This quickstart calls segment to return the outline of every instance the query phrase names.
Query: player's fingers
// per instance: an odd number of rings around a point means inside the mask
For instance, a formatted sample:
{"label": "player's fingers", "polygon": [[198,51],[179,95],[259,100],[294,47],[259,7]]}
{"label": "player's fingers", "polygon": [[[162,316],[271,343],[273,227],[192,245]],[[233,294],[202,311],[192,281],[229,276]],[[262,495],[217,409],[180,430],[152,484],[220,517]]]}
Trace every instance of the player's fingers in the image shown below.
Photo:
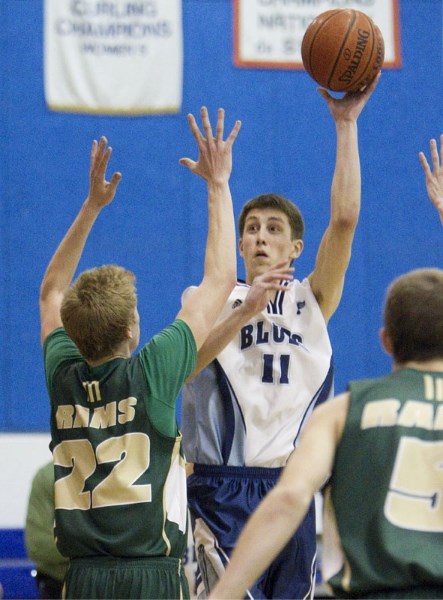
{"label": "player's fingers", "polygon": [[430,142],[431,157],[434,170],[435,171],[438,169],[439,165],[439,156],[437,148],[437,144],[435,139],[431,139]]}
{"label": "player's fingers", "polygon": [[183,166],[184,166],[192,170],[195,168],[196,164],[197,163],[193,160],[189,158],[183,157],[184,158],[180,158],[178,162]]}
{"label": "player's fingers", "polygon": [[266,293],[277,291],[287,291],[289,287],[280,281],[273,281],[275,282],[270,282],[266,285],[263,286],[263,288],[266,292]]}
{"label": "player's fingers", "polygon": [[224,126],[224,120],[225,112],[223,108],[219,108],[217,113],[216,134],[216,138],[219,142],[223,140]]}
{"label": "player's fingers", "polygon": [[122,174],[119,172],[115,172],[112,176],[110,183],[110,187],[111,186],[116,189],[119,183],[122,178]]}
{"label": "player's fingers", "polygon": [[240,120],[237,120],[235,123],[233,128],[226,141],[228,144],[232,145],[234,142],[240,130],[242,124]]}
{"label": "player's fingers", "polygon": [[209,143],[213,141],[213,137],[212,130],[211,126],[207,109],[204,105],[201,109],[201,117],[206,139]]}
{"label": "player's fingers", "polygon": [[365,94],[370,95],[378,84],[379,81],[381,76],[381,71],[379,71],[377,75],[375,77],[365,89],[364,92]]}
{"label": "player's fingers", "polygon": [[265,286],[273,286],[282,280],[289,281],[293,280],[293,274],[287,270],[278,270],[271,273],[264,274],[262,281]]}
{"label": "player's fingers", "polygon": [[430,168],[428,163],[426,157],[423,152],[419,152],[419,158],[422,166],[425,172],[426,176],[430,175]]}
{"label": "player's fingers", "polygon": [[193,114],[189,113],[187,116],[187,120],[190,127],[192,133],[198,144],[202,143],[203,137],[198,126],[195,118]]}
{"label": "player's fingers", "polygon": [[91,158],[92,160],[95,156],[97,149],[98,141],[94,139],[92,142],[91,149]]}
{"label": "player's fingers", "polygon": [[274,289],[276,290],[274,291],[280,291],[284,292],[288,291],[288,286],[283,284],[278,284],[280,285],[276,285]]}
{"label": "player's fingers", "polygon": [[97,167],[97,157],[96,159],[97,152],[97,148],[98,144],[97,140],[93,140],[91,147],[90,160],[90,170],[89,168],[90,177],[91,179],[94,175]]}
{"label": "player's fingers", "polygon": [[102,152],[104,148],[99,146],[99,153],[97,157],[98,158],[99,162],[97,166],[97,175],[104,178],[106,170],[110,157],[112,153],[112,148],[108,147],[105,152],[101,155],[100,152]]}
{"label": "player's fingers", "polygon": [[327,101],[332,100],[332,97],[330,93],[324,88],[319,87],[318,89],[317,87],[317,92]]}
{"label": "player's fingers", "polygon": [[107,138],[103,135],[100,139],[96,149],[96,157],[101,158],[105,152],[106,147],[108,142]]}

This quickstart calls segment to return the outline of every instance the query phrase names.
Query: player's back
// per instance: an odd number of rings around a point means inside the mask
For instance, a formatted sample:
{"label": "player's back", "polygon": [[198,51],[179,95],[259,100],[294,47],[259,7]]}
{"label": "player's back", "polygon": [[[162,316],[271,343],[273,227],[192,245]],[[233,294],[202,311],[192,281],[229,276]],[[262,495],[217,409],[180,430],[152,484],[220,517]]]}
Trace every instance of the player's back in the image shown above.
{"label": "player's back", "polygon": [[[429,586],[443,586],[443,546],[441,539],[443,528],[443,513],[440,502],[441,468],[443,457],[443,373],[429,372],[411,369],[401,369],[380,379],[350,383],[351,400],[343,435],[338,447],[332,476],[326,496],[325,509],[325,551],[323,559],[323,578],[329,579],[337,596],[349,592],[355,595],[395,588],[407,590]],[[334,519],[340,536],[341,549],[334,555],[331,551],[329,531],[335,531]]]}
{"label": "player's back", "polygon": [[[186,488],[184,462],[180,435],[169,436],[161,433],[153,423],[153,406],[159,411],[165,408],[158,402],[150,402],[149,398],[156,395],[154,381],[149,385],[144,357],[147,350],[145,346],[139,354],[129,358],[116,358],[96,367],[91,367],[73,351],[72,358],[61,363],[51,378],[50,386],[52,407],[51,426],[53,460],[55,467],[56,538],[59,550],[66,556],[162,557],[167,556],[182,558],[187,542]],[[52,336],[51,345],[67,337],[61,329]]]}

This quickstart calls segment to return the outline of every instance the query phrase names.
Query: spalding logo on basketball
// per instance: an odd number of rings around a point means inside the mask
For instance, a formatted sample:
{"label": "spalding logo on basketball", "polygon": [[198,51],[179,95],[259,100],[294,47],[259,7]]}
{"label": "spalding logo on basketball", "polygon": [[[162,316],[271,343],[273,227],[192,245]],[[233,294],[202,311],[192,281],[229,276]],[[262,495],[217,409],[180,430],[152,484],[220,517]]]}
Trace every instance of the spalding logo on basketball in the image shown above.
{"label": "spalding logo on basketball", "polygon": [[363,12],[352,9],[332,9],[324,12],[317,16],[306,29],[302,42],[301,50],[303,65],[311,77],[321,86],[336,92],[354,92],[364,89],[375,77],[381,69],[384,61],[384,41],[381,31],[371,18]]}

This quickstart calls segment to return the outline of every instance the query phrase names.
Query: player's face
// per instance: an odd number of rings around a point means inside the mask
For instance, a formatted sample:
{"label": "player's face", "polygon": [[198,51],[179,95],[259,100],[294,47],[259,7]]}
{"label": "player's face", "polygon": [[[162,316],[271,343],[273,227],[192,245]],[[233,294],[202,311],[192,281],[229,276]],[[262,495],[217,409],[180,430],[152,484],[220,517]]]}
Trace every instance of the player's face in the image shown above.
{"label": "player's face", "polygon": [[287,259],[288,263],[300,254],[303,245],[301,240],[292,240],[290,227],[287,215],[281,211],[270,208],[268,209],[253,209],[247,216],[242,236],[239,243],[240,253],[244,260],[246,272],[246,280],[250,285],[255,277],[262,274],[279,261]]}

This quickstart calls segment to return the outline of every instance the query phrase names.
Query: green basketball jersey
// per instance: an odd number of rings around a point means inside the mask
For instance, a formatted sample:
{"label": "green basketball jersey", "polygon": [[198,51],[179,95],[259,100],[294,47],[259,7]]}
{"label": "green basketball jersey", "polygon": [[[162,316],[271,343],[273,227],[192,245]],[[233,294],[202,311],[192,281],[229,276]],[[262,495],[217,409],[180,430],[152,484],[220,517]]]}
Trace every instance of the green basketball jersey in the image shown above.
{"label": "green basketball jersey", "polygon": [[183,321],[175,321],[172,325],[153,338],[138,354],[128,359],[117,358],[92,369],[83,359],[62,328],[47,337],[45,345],[45,367],[51,402],[51,446],[55,468],[56,537],[59,550],[68,557],[102,556],[125,557],[182,557],[187,545],[187,508],[185,468],[180,435],[175,421],[175,405],[182,383],[194,368],[196,357],[195,341],[188,326]]}
{"label": "green basketball jersey", "polygon": [[328,581],[337,597],[354,597],[379,590],[443,585],[443,373],[425,372],[412,369],[402,369],[382,378],[350,383],[351,400],[342,438],[337,449],[334,471],[325,498],[323,578]]}

